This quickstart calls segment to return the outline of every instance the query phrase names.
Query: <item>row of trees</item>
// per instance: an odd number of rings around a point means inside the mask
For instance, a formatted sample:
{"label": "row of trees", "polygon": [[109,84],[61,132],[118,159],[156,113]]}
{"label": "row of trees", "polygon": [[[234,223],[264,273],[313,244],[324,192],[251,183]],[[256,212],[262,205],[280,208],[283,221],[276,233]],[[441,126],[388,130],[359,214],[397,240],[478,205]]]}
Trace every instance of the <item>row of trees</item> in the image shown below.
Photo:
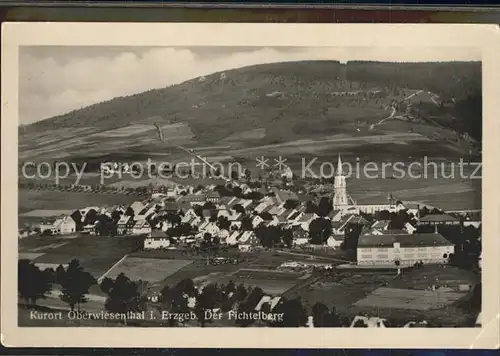
{"label": "row of trees", "polygon": [[54,284],[60,285],[61,289],[61,293],[60,298],[63,302],[67,303],[71,310],[80,309],[81,304],[88,302],[87,297],[90,287],[96,283],[95,278],[89,273],[84,270],[77,260],[72,260],[65,269],[61,264],[55,271],[51,268],[42,270],[30,260],[21,259],[18,263],[18,293],[28,307],[36,305],[37,301],[41,299],[45,299],[52,290]]}
{"label": "row of trees", "polygon": [[[206,319],[205,311],[218,308],[225,312],[229,311],[236,305],[239,311],[253,312],[257,304],[265,294],[260,287],[246,287],[241,284],[237,286],[231,281],[226,285],[211,284],[204,287],[201,291],[196,287],[191,279],[184,279],[173,287],[165,286],[161,291],[157,306],[160,311],[167,310],[173,313],[185,313],[194,310],[200,325],[204,326],[212,321]],[[90,288],[97,283],[96,279],[82,268],[77,260],[71,261],[67,267],[59,266],[56,270],[48,269],[42,270],[29,260],[20,260],[18,264],[18,294],[29,308],[34,307],[39,299],[46,299],[55,284],[60,286],[60,300],[64,302],[73,310],[81,311],[81,306],[87,302]],[[104,307],[108,312],[117,313],[138,312],[148,309],[148,300],[146,296],[147,282],[141,281],[132,281],[121,272],[115,279],[104,278],[100,284],[100,289],[108,295]],[[283,321],[272,324],[276,326],[297,326],[304,325],[306,316],[305,311],[298,300],[285,301],[277,307],[276,312],[282,312],[286,315]],[[237,324],[241,326],[248,326],[254,321],[248,320],[238,320]],[[179,320],[171,319],[168,325],[173,326],[178,325]],[[195,301],[194,309],[190,304],[193,297]]]}

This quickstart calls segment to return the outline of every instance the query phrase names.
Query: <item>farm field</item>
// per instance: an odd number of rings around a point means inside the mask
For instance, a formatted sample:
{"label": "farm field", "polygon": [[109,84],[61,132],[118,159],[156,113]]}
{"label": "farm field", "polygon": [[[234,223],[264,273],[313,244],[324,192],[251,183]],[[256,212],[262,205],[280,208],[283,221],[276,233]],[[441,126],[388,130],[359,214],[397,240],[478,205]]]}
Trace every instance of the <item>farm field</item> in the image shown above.
{"label": "farm field", "polygon": [[259,287],[266,293],[273,295],[281,295],[309,276],[307,275],[297,273],[267,270],[249,269],[240,269],[236,272],[231,274],[226,274],[223,278],[217,279],[218,283],[228,283],[231,279],[236,285],[243,284],[246,286]]}
{"label": "farm field", "polygon": [[22,217],[35,218],[47,218],[73,214],[74,210],[72,209],[62,210],[40,209],[36,209],[38,210],[34,210],[24,213],[18,215]]}
{"label": "farm field", "polygon": [[314,282],[295,291],[293,296],[299,296],[306,307],[311,308],[317,302],[321,302],[330,308],[333,306],[341,312],[349,310],[352,304],[369,294],[375,289],[385,284],[395,276],[393,275],[368,275],[336,272],[335,276],[329,277],[324,277]]}
{"label": "farm field", "polygon": [[466,295],[466,293],[433,291],[417,290],[401,289],[381,287],[377,289],[365,298],[364,298],[353,304],[359,307],[399,309],[408,309],[424,311],[431,309],[440,309],[455,302]]}
{"label": "farm field", "polygon": [[174,273],[193,262],[194,261],[177,259],[173,260],[165,259],[132,257],[127,256],[124,260],[111,268],[105,275],[110,278],[114,279],[121,273],[123,273],[132,280],[136,281],[141,280],[147,281],[151,283],[156,283],[163,280]]}
{"label": "farm field", "polygon": [[457,288],[458,285],[473,285],[480,282],[481,280],[480,276],[470,271],[460,269],[456,267],[448,266],[441,267],[435,266],[424,266],[422,269],[414,269],[402,274],[399,278],[393,280],[388,286],[392,288],[402,288],[420,290],[424,290],[429,288],[433,285],[450,288]]}
{"label": "farm field", "polygon": [[54,265],[65,264],[69,263],[72,259],[77,259],[83,267],[95,277],[98,278],[126,254],[137,250],[140,246],[140,238],[134,236],[114,237],[104,237],[88,235],[81,235],[71,239],[64,239],[49,237],[30,237],[20,240],[19,245],[19,249],[20,253],[44,253],[33,260],[36,264]]}
{"label": "farm field", "polygon": [[104,205],[108,206],[126,204],[130,204],[139,199],[137,196],[132,196],[116,194],[103,194],[80,192],[70,192],[52,191],[44,190],[38,191],[23,189],[19,189],[19,213],[23,213],[35,210],[65,210],[83,208],[89,206],[99,206]]}

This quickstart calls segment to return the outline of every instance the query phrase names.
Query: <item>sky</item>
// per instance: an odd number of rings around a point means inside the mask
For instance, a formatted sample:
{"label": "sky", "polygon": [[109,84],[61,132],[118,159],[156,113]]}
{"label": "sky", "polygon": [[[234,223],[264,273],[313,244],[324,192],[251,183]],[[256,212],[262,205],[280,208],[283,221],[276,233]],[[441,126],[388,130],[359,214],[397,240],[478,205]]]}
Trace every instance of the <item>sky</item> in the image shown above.
{"label": "sky", "polygon": [[262,47],[194,47],[190,48],[174,47],[93,47],[71,46],[27,46],[20,48],[19,63],[19,124],[27,124],[65,113],[120,96],[125,96],[157,88],[161,88],[183,82],[190,79],[220,71],[252,65],[277,62],[305,60],[367,60],[401,62],[452,61],[456,60],[467,61],[480,60],[480,51],[472,48],[396,48],[381,48],[377,47],[355,48],[333,47],[326,48]]}

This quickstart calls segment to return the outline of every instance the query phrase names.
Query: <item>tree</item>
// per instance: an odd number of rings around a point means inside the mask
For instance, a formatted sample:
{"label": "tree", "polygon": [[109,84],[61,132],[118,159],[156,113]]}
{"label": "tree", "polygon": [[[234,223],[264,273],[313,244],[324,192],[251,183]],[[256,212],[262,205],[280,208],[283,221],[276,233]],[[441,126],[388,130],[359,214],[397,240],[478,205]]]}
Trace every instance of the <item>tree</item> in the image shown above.
{"label": "tree", "polygon": [[135,215],[135,213],[133,209],[130,206],[126,209],[125,214],[126,215],[132,217],[136,216]]}
{"label": "tree", "polygon": [[292,300],[284,300],[275,307],[274,312],[279,313],[283,313],[283,317],[282,321],[278,321],[273,325],[284,327],[298,327],[305,326],[307,319],[307,315],[300,299],[301,298],[297,298]]}
{"label": "tree", "polygon": [[225,288],[225,292],[228,294],[230,293],[234,293],[236,291],[236,287],[233,281],[231,280],[229,280],[229,281]]}
{"label": "tree", "polygon": [[195,313],[201,326],[204,327],[207,321],[209,322],[213,321],[210,319],[206,319],[206,311],[210,311],[214,309],[216,305],[218,292],[216,286],[213,284],[209,284],[203,288],[202,292],[197,296],[197,302],[195,310]]}
{"label": "tree", "polygon": [[421,218],[427,215],[429,215],[429,210],[425,205],[423,208],[419,209],[419,217]]}
{"label": "tree", "polygon": [[165,217],[168,222],[174,227],[180,225],[181,221],[181,219],[179,215],[174,213],[168,212],[170,213],[167,213],[166,217]]}
{"label": "tree", "polygon": [[243,194],[243,192],[241,188],[237,186],[232,189],[233,195],[234,196],[238,198],[241,198]]}
{"label": "tree", "polygon": [[287,246],[285,247],[291,248],[293,245],[293,233],[291,229],[283,229],[282,231],[283,243]]}
{"label": "tree", "polygon": [[[255,287],[249,292],[247,297],[245,301],[239,305],[239,312],[245,312],[249,313],[254,311],[256,306],[260,301],[264,295],[263,290],[259,287]],[[236,319],[236,324],[244,327],[248,326],[255,321],[251,319]]]}
{"label": "tree", "polygon": [[346,227],[344,232],[345,236],[344,241],[344,245],[343,245],[345,250],[352,250],[356,252],[357,250],[358,245],[359,237],[361,234],[363,227],[361,224],[358,224],[348,223]]}
{"label": "tree", "polygon": [[248,216],[244,216],[241,221],[241,230],[244,231],[251,231],[253,228],[253,222],[252,218]]}
{"label": "tree", "polygon": [[306,206],[305,212],[306,214],[317,213],[318,211],[318,207],[311,201],[307,201]]}
{"label": "tree", "polygon": [[98,214],[96,210],[94,209],[89,209],[89,210],[85,216],[83,223],[83,226],[89,225],[93,225],[97,220]]}
{"label": "tree", "polygon": [[255,231],[256,236],[261,242],[262,246],[272,248],[281,241],[281,229],[276,226],[260,226]]}
{"label": "tree", "polygon": [[111,213],[111,219],[115,222],[113,223],[117,223],[120,219],[123,213],[119,210],[116,210]]}
{"label": "tree", "polygon": [[320,217],[325,217],[329,215],[333,208],[333,207],[332,203],[330,199],[326,197],[322,197],[319,202],[318,204],[317,213]]}
{"label": "tree", "polygon": [[76,227],[76,231],[81,231],[83,226],[82,217],[80,210],[76,210],[69,216],[75,221]]}
{"label": "tree", "polygon": [[193,208],[194,211],[197,216],[203,218],[203,210],[204,210],[202,205],[195,205]]}
{"label": "tree", "polygon": [[261,200],[264,196],[263,194],[257,191],[253,191],[244,195],[243,198],[251,200]]}
{"label": "tree", "polygon": [[315,327],[322,327],[326,326],[324,321],[329,311],[328,307],[324,304],[320,302],[316,302],[313,306],[312,308],[313,322]]}
{"label": "tree", "polygon": [[72,259],[64,273],[58,276],[58,281],[61,285],[62,289],[62,293],[60,297],[61,300],[69,305],[73,312],[76,304],[78,312],[80,309],[80,305],[88,301],[87,295],[89,292],[89,288],[96,283],[95,279],[90,273],[86,272],[76,259]]}
{"label": "tree", "polygon": [[205,202],[202,208],[204,209],[202,210],[208,210],[213,211],[217,209],[217,208],[213,202],[209,201],[208,201],[206,202]]}
{"label": "tree", "polygon": [[166,285],[161,289],[160,294],[160,301],[164,306],[166,310],[169,310],[172,304],[172,302],[173,290],[167,285]]}
{"label": "tree", "polygon": [[324,326],[329,327],[342,327],[340,317],[337,315],[335,307],[332,307],[331,311],[327,314],[325,316],[323,320],[324,324]]}
{"label": "tree", "polygon": [[397,213],[391,213],[390,216],[390,222],[388,228],[391,230],[400,230],[404,228],[406,223],[410,220],[406,212],[405,211],[401,211]]}
{"label": "tree", "polygon": [[66,272],[66,271],[63,265],[61,264],[56,268],[55,275],[55,281],[57,284],[61,284],[63,279]]}
{"label": "tree", "polygon": [[36,305],[37,300],[46,298],[46,294],[51,291],[52,287],[51,279],[49,274],[43,271],[32,262],[21,258],[18,263],[18,292],[20,297],[25,300],[26,306]]}
{"label": "tree", "polygon": [[269,221],[273,220],[273,216],[268,212],[263,212],[258,215],[265,221]]}
{"label": "tree", "polygon": [[251,179],[251,171],[249,169],[245,169],[244,172],[245,179],[246,179],[248,183]]}
{"label": "tree", "polygon": [[229,230],[231,223],[226,216],[220,216],[217,221],[217,226],[221,229]]}
{"label": "tree", "polygon": [[244,214],[245,212],[245,210],[241,204],[236,204],[233,206],[233,210],[238,213]]}
{"label": "tree", "polygon": [[331,223],[329,219],[322,218],[318,218],[313,220],[310,224],[309,229],[309,237],[312,244],[321,245],[325,243],[332,233]]}
{"label": "tree", "polygon": [[102,236],[112,236],[116,235],[117,231],[117,227],[116,222],[113,221],[108,215],[104,214],[99,214],[97,218],[97,222],[95,227],[96,231],[96,234]]}
{"label": "tree", "polygon": [[[105,304],[105,309],[112,313],[118,313],[137,312],[141,310],[141,296],[138,290],[138,285],[127,277],[122,272],[114,280],[107,278],[104,279],[101,284],[101,290],[108,295]],[[124,319],[125,325],[126,323],[126,319]]]}
{"label": "tree", "polygon": [[244,300],[247,297],[248,293],[246,289],[243,284],[239,284],[237,288],[236,289],[235,294],[236,300],[240,302]]}
{"label": "tree", "polygon": [[299,201],[291,199],[287,199],[289,200],[286,200],[283,207],[288,210],[294,209],[298,207],[299,203]]}

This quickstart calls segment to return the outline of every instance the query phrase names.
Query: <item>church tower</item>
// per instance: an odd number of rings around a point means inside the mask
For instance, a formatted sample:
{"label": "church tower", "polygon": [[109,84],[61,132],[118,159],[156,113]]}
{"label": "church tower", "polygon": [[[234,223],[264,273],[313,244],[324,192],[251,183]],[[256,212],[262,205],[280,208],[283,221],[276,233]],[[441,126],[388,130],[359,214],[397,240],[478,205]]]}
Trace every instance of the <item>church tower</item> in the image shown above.
{"label": "church tower", "polygon": [[338,162],[336,175],[334,179],[334,186],[333,209],[336,210],[340,210],[347,209],[348,205],[348,197],[346,187],[346,180],[343,174],[342,165],[341,159],[339,154],[338,158]]}

